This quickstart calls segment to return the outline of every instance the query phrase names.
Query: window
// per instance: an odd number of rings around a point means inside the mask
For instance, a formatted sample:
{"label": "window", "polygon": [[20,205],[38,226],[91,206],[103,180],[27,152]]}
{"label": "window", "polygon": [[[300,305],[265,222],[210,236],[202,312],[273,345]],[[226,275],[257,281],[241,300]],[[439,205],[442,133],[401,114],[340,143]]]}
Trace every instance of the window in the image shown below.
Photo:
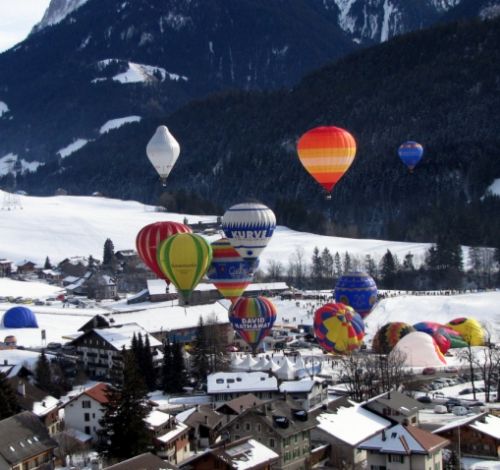
{"label": "window", "polygon": [[238,430],[240,429],[240,424],[238,423],[235,424],[235,429]]}
{"label": "window", "polygon": [[85,433],[90,435],[91,431],[90,432],[90,428],[89,426],[85,426],[84,431]]}
{"label": "window", "polygon": [[257,427],[257,432],[259,432],[260,434],[261,430],[261,424],[259,424],[261,423],[257,424],[256,429]]}
{"label": "window", "polygon": [[216,383],[218,384],[222,384],[224,383],[224,379],[218,378],[220,379],[216,379]]}
{"label": "window", "polygon": [[89,400],[83,400],[82,403],[82,408],[91,408],[91,401]]}
{"label": "window", "polygon": [[404,463],[404,457],[403,455],[391,454],[389,456],[389,462]]}
{"label": "window", "polygon": [[269,446],[270,448],[274,448],[275,446],[275,440],[272,438],[270,438],[269,441]]}
{"label": "window", "polygon": [[90,421],[90,414],[88,413],[84,413],[84,421],[86,422]]}
{"label": "window", "polygon": [[246,431],[250,431],[251,430],[251,426],[250,423],[245,423],[245,429]]}
{"label": "window", "polygon": [[92,418],[95,419],[95,413],[92,413]]}

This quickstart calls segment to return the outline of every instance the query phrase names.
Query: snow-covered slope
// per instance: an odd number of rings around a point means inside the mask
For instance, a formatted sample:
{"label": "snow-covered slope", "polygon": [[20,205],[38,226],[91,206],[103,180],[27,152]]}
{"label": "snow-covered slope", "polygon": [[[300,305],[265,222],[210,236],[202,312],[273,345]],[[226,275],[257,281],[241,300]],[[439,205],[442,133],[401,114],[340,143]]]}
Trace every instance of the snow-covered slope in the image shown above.
{"label": "snow-covered slope", "polygon": [[51,0],[51,1],[42,19],[38,24],[34,26],[33,31],[39,31],[44,28],[58,23],[64,19],[68,15],[75,10],[87,2],[87,0]]}
{"label": "snow-covered slope", "polygon": [[[135,236],[144,225],[157,221],[168,220],[182,222],[185,216],[191,222],[214,220],[216,216],[202,216],[155,212],[154,207],[131,201],[124,201],[104,198],[67,196],[41,197],[19,196],[19,200],[22,210],[2,210],[2,223],[0,231],[0,258],[7,258],[18,262],[28,258],[42,264],[47,255],[55,263],[72,255],[86,256],[90,254],[101,260],[104,241],[109,237],[113,242],[116,250],[135,248]],[[379,258],[389,249],[401,258],[410,251],[414,254],[417,262],[429,247],[429,244],[419,243],[392,242],[379,240],[361,240],[324,236],[293,231],[285,227],[278,227],[270,243],[261,256],[261,267],[265,270],[270,260],[279,260],[286,266],[289,259],[299,251],[303,252],[304,260],[309,262],[315,246],[321,250],[326,247],[333,253],[349,251],[351,255],[363,256],[369,254],[375,259]],[[6,193],[0,191],[0,202],[6,199]]]}

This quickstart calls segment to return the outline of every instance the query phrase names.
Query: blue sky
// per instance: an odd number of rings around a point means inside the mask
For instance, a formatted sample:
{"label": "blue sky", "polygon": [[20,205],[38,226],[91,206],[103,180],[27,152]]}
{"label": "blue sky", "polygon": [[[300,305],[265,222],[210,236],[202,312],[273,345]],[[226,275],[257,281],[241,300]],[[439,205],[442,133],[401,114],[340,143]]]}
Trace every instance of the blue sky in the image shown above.
{"label": "blue sky", "polygon": [[35,24],[40,21],[51,0],[0,0],[0,52],[1,52],[13,46],[24,39]]}

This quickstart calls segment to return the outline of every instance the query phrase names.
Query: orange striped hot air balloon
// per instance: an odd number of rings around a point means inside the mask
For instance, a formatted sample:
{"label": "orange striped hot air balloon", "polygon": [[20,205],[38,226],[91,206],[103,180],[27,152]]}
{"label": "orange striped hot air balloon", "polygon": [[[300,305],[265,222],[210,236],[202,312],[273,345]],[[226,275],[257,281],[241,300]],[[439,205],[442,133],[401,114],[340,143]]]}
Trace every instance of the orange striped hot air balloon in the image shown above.
{"label": "orange striped hot air balloon", "polygon": [[312,177],[330,194],[335,185],[342,177],[354,160],[356,151],[356,142],[352,135],[344,129],[331,126],[323,126],[314,128],[302,135],[297,144],[297,150],[299,158],[302,164]]}

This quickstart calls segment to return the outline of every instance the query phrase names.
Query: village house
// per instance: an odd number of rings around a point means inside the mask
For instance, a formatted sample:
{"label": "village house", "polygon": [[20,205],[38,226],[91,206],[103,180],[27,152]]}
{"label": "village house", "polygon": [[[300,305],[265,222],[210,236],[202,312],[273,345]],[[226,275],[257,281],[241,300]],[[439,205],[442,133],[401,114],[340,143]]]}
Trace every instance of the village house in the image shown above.
{"label": "village house", "polygon": [[380,431],[391,426],[392,422],[364,408],[358,404],[351,403],[350,406],[338,408],[335,413],[322,413],[317,416],[318,426],[311,431],[311,439],[316,442],[328,444],[330,449],[329,462],[335,468],[348,468],[353,470],[366,469],[367,451],[357,448],[359,444]]}
{"label": "village house", "polygon": [[186,470],[211,470],[215,469],[226,470],[235,470],[244,468],[254,470],[269,470],[277,468],[273,465],[279,461],[279,455],[255,439],[246,437],[234,442],[223,442],[207,450],[188,459],[180,464],[180,468]]}
{"label": "village house", "polygon": [[299,408],[297,404],[290,400],[276,399],[247,409],[236,416],[222,427],[222,438],[230,442],[236,441],[243,437],[252,437],[279,455],[279,460],[273,465],[273,469],[280,470],[296,470],[309,468],[311,445],[310,432],[317,424],[316,420],[305,411]]}
{"label": "village house", "polygon": [[185,424],[189,427],[189,433],[190,447],[193,451],[197,451],[201,449],[205,449],[213,445],[220,434],[220,430],[222,426],[225,416],[213,409],[212,405],[200,405],[181,412],[176,415],[177,420]]}
{"label": "village house", "polygon": [[9,277],[12,273],[12,261],[5,259],[0,259],[0,277]]}
{"label": "village house", "polygon": [[0,421],[0,468],[7,470],[20,470],[36,468],[42,470],[47,470],[52,469],[55,459],[54,452],[58,445],[56,441],[50,437],[48,431],[36,415],[28,411],[24,411],[11,417],[4,419]]}
{"label": "village house", "polygon": [[433,433],[449,440],[450,442],[450,449],[456,450],[460,444],[460,454],[464,456],[469,456],[488,457],[497,459],[500,458],[500,417],[485,413],[467,417],[452,422],[433,431]]}
{"label": "village house", "polygon": [[318,377],[311,378],[308,377],[298,380],[283,381],[279,387],[280,392],[291,397],[295,401],[300,404],[303,409],[308,410],[319,406],[327,402],[328,398],[328,394],[327,381]]}
{"label": "village house", "polygon": [[49,283],[54,284],[59,284],[62,280],[62,275],[60,271],[52,269],[42,269],[39,273],[39,278],[45,280]]}
{"label": "village house", "polygon": [[36,263],[32,262],[33,261],[24,260],[22,263],[17,265],[17,274],[20,275],[33,274],[36,270]]}
{"label": "village house", "polygon": [[63,276],[73,276],[79,278],[83,276],[86,272],[88,268],[88,259],[84,257],[72,257],[63,259],[58,265],[58,270],[60,270]]}
{"label": "village house", "polygon": [[142,327],[135,323],[129,323],[107,328],[98,328],[87,331],[69,343],[76,348],[77,361],[88,373],[91,377],[114,381],[120,381],[122,377],[123,363],[123,352],[121,348],[130,349],[133,336],[141,335],[144,340],[148,337],[155,367],[160,367],[162,361],[163,355],[161,351],[162,343],[146,332]]}
{"label": "village house", "polygon": [[207,392],[214,402],[220,404],[250,393],[253,393],[257,398],[265,400],[274,398],[280,395],[277,378],[266,372],[216,372],[207,376]]}
{"label": "village house", "polygon": [[176,464],[186,459],[190,452],[189,429],[187,425],[179,421],[173,416],[157,410],[152,410],[145,420],[147,426],[153,438],[153,444],[157,455],[164,460],[172,464]]}
{"label": "village house", "polygon": [[359,449],[367,451],[367,468],[378,469],[382,468],[404,470],[443,470],[443,459],[442,450],[448,445],[449,441],[422,429],[409,425],[396,424],[388,429],[384,429],[360,444]]}
{"label": "village house", "polygon": [[103,418],[103,405],[109,401],[106,394],[109,385],[103,383],[99,383],[91,388],[74,397],[64,405],[64,421],[66,429],[74,429],[92,437],[94,441],[98,441],[98,434],[101,428],[99,421]]}
{"label": "village house", "polygon": [[386,418],[391,420],[396,423],[418,425],[418,413],[420,409],[424,408],[424,405],[413,398],[398,391],[389,391],[374,397],[366,401],[362,404],[363,407]]}
{"label": "village house", "polygon": [[16,376],[7,380],[16,394],[18,403],[21,409],[25,411],[29,411],[38,416],[41,421],[47,429],[50,436],[53,436],[61,430],[61,421],[59,417],[59,411],[61,402],[56,398],[32,384],[27,379]]}
{"label": "village house", "polygon": [[113,299],[117,297],[117,285],[114,277],[112,277],[109,275],[98,272],[93,272],[88,278],[85,283],[88,298],[99,300],[106,299]]}

